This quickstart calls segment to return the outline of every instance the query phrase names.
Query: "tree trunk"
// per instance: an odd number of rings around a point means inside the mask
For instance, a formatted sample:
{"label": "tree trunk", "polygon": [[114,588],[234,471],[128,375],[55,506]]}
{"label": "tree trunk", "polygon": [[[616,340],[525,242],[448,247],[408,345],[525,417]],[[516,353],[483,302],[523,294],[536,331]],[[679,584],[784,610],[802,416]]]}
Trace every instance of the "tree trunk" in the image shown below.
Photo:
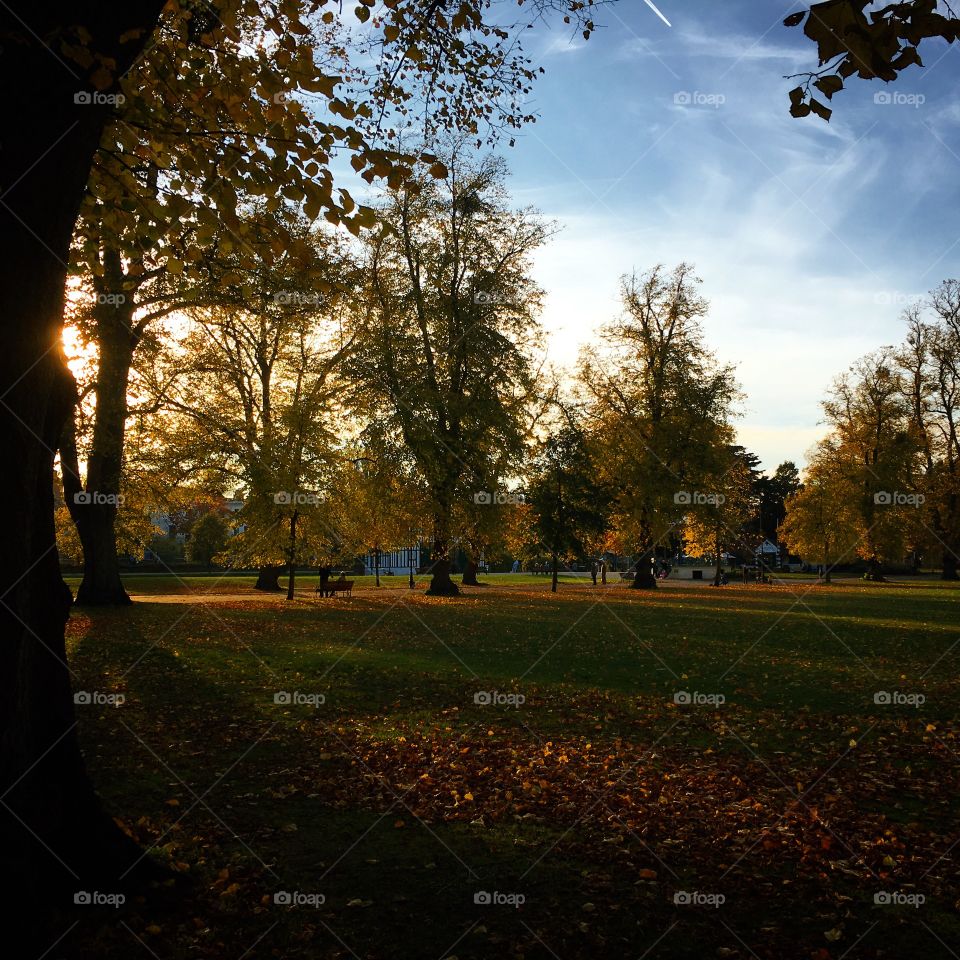
{"label": "tree trunk", "polygon": [[450,575],[451,567],[449,531],[450,525],[450,510],[441,503],[435,514],[434,521],[434,542],[431,557],[432,578],[426,594],[437,596],[457,596],[460,592],[457,586],[452,580]]}
{"label": "tree trunk", "polygon": [[377,545],[374,549],[375,582],[376,586],[380,588],[380,549]]}
{"label": "tree trunk", "polygon": [[478,571],[479,567],[478,562],[474,557],[468,556],[466,565],[462,579],[463,585],[478,586],[485,586],[477,578]]}
{"label": "tree trunk", "polygon": [[947,581],[955,581],[960,579],[960,574],[958,574],[958,558],[957,553],[949,548],[945,548],[943,553],[941,579]]}
{"label": "tree trunk", "polygon": [[552,561],[551,568],[552,572],[551,583],[551,591],[555,594],[558,590],[558,568],[559,564],[558,555],[555,551],[552,555]]}
{"label": "tree trunk", "polygon": [[[81,69],[50,68],[50,50],[58,47],[69,24],[82,24],[91,32],[91,49],[115,58],[115,73],[123,73],[150,34],[163,3],[158,0],[107,6],[85,0],[15,5],[0,8],[0,33],[5,37],[0,69],[3,89],[12,90],[29,78],[30,97],[8,97],[6,127],[17,135],[6,137],[0,155],[0,359],[0,439],[8,467],[0,473],[3,501],[9,505],[0,573],[5,592],[0,609],[0,853],[4,875],[17,879],[5,903],[9,915],[20,917],[9,937],[27,942],[32,925],[25,921],[81,889],[116,891],[132,888],[151,862],[102,809],[87,773],[79,745],[64,637],[71,596],[60,575],[53,520],[54,454],[75,401],[75,388],[60,347],[69,242],[109,107],[75,103],[75,93],[90,88]],[[146,32],[121,48],[119,34],[140,26]],[[7,943],[12,955],[26,955]]]}
{"label": "tree trunk", "polygon": [[[719,539],[715,539],[715,545],[716,568],[713,582],[715,586],[720,586],[722,581],[722,545]],[[762,572],[762,554],[761,558],[758,562]]]}
{"label": "tree trunk", "polygon": [[288,580],[286,598],[288,600],[293,600],[295,592],[296,566],[296,544],[298,511],[295,509],[290,519],[290,531],[288,553]]}
{"label": "tree trunk", "polygon": [[125,605],[131,602],[122,583],[116,546],[115,524],[120,496],[129,373],[135,344],[133,329],[134,299],[122,292],[124,277],[119,252],[105,249],[103,256],[104,275],[95,279],[94,288],[97,299],[93,309],[99,352],[93,436],[87,467],[86,490],[67,497],[67,505],[76,526],[83,550],[84,572],[75,602],[80,606]]}
{"label": "tree trunk", "polygon": [[283,570],[283,566],[266,565],[259,568],[258,574],[258,578],[254,586],[254,589],[266,592],[280,592],[279,577]]}
{"label": "tree trunk", "polygon": [[863,576],[864,580],[876,582],[882,582],[886,580],[883,572],[881,561],[876,556],[872,556],[867,561],[867,569]]}
{"label": "tree trunk", "polygon": [[648,550],[642,554],[635,564],[635,575],[631,584],[630,589],[657,589],[658,585],[653,570],[653,552]]}

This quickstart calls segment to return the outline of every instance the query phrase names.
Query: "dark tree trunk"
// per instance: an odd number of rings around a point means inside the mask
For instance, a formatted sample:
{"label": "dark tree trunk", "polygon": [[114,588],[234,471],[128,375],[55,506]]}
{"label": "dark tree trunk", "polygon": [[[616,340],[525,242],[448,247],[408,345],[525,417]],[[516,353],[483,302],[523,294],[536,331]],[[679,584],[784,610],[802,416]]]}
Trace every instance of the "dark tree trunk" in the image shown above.
{"label": "dark tree trunk", "polygon": [[93,436],[87,467],[86,491],[67,496],[67,505],[76,526],[83,550],[84,572],[75,602],[82,606],[125,605],[131,602],[122,583],[116,546],[115,524],[120,495],[129,373],[136,341],[133,331],[134,298],[123,293],[124,274],[119,253],[115,250],[105,250],[103,256],[104,275],[95,279],[94,288],[98,300],[93,307],[99,353]]}
{"label": "dark tree trunk", "polygon": [[258,578],[254,586],[254,589],[266,592],[280,592],[281,588],[279,582],[279,577],[284,568],[282,566],[270,565],[259,567]]}
{"label": "dark tree trunk", "polygon": [[881,561],[877,557],[873,556],[867,560],[867,569],[862,578],[869,581],[880,582],[885,580],[884,574]]}
{"label": "dark tree trunk", "polygon": [[[0,473],[3,501],[9,505],[0,573],[6,591],[0,609],[0,862],[4,875],[15,880],[4,906],[21,921],[9,935],[27,941],[30,919],[60,895],[69,902],[71,890],[94,889],[117,891],[131,887],[150,862],[103,810],[87,774],[78,738],[63,634],[71,597],[60,575],[53,520],[54,454],[75,400],[75,388],[59,346],[70,239],[108,107],[75,103],[75,92],[90,88],[81,69],[51,68],[51,49],[60,49],[67,25],[82,24],[92,34],[91,49],[114,58],[121,74],[149,36],[163,3],[158,0],[112,5],[76,0],[38,4],[17,3],[0,8],[0,32],[4,37],[0,76],[7,91],[29,82],[31,96],[10,96],[5,103],[7,135],[0,151],[0,357],[0,440],[8,468]],[[141,26],[146,32],[121,48],[120,33]]]}
{"label": "dark tree trunk", "polygon": [[380,588],[380,549],[377,545],[374,549],[375,582],[376,586]]}
{"label": "dark tree trunk", "polygon": [[958,574],[958,557],[956,552],[946,547],[943,553],[941,579],[947,581],[955,581],[960,579],[960,574]]}
{"label": "dark tree trunk", "polygon": [[551,569],[552,573],[551,580],[551,591],[556,593],[558,589],[558,570],[559,564],[558,555],[555,551],[552,555],[552,560]]}
{"label": "dark tree trunk", "polygon": [[290,528],[288,554],[288,580],[286,598],[288,600],[293,600],[295,593],[296,565],[296,545],[298,512],[295,509],[290,519]]}
{"label": "dark tree trunk", "polygon": [[434,541],[431,556],[431,567],[432,575],[430,584],[426,592],[427,595],[442,596],[457,596],[461,592],[450,576],[451,570],[450,545],[449,531],[450,527],[450,510],[441,504],[434,517]]}
{"label": "dark tree trunk", "polygon": [[463,585],[476,586],[484,585],[477,580],[478,564],[475,559],[468,557],[462,580]]}

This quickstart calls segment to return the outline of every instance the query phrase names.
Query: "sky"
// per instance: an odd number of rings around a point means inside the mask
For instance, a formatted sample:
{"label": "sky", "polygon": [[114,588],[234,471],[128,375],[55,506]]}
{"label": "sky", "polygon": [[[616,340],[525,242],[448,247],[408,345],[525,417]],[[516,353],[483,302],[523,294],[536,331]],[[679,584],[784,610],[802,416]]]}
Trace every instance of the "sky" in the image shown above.
{"label": "sky", "polygon": [[960,51],[934,41],[921,50],[926,67],[911,67],[895,85],[855,80],[835,98],[833,120],[793,119],[788,114],[789,75],[815,67],[815,49],[798,28],[782,27],[783,18],[803,5],[763,1],[655,0],[670,27],[642,0],[622,0],[599,11],[600,28],[588,42],[558,24],[532,32],[525,47],[547,71],[538,81],[531,101],[540,118],[503,151],[512,171],[510,187],[517,205],[531,204],[564,227],[536,260],[536,277],[548,293],[541,321],[549,334],[551,359],[571,365],[579,349],[617,316],[620,274],[683,260],[694,263],[712,309],[703,323],[708,341],[722,360],[733,363],[747,397],[739,424],[740,442],[759,455],[768,470],[787,458],[802,464],[805,452],[824,431],[820,402],[833,379],[864,353],[903,339],[902,310],[946,278],[959,275],[960,221],[954,214],[960,199],[960,106],[955,97]]}

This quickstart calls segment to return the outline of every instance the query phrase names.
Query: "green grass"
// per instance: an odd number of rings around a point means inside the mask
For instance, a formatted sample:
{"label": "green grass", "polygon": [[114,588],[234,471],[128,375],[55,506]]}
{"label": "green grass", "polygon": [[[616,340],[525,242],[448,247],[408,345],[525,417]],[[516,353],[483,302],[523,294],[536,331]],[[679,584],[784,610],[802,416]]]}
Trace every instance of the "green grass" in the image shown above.
{"label": "green grass", "polygon": [[[406,577],[377,589],[363,577],[353,599],[316,600],[308,577],[293,604],[273,596],[233,599],[251,592],[252,577],[170,579],[131,576],[128,589],[146,598],[124,611],[75,611],[68,629],[75,688],[125,694],[121,708],[78,707],[88,762],[110,807],[151,852],[193,884],[172,907],[138,903],[124,922],[161,957],[238,956],[257,956],[460,957],[640,956],[656,943],[650,957],[835,957],[908,956],[947,957],[960,932],[954,904],[960,894],[952,845],[958,820],[959,590],[933,581],[888,585],[710,587],[676,583],[650,594],[573,579],[552,596],[547,577],[505,576],[454,601],[402,590]],[[125,928],[82,917],[77,956],[127,955],[132,946]],[[271,902],[277,890],[325,894],[323,907],[281,908]],[[922,909],[874,906],[880,891],[923,892]],[[677,890],[724,894],[721,908],[675,906]],[[480,889],[524,895],[522,907],[475,905]],[[923,695],[923,706],[876,704],[878,690]],[[479,690],[524,697],[519,707],[477,704]],[[273,702],[278,691],[324,696],[320,707]],[[723,705],[676,705],[680,691],[725,698]],[[193,602],[189,593],[211,587],[222,595]]]}

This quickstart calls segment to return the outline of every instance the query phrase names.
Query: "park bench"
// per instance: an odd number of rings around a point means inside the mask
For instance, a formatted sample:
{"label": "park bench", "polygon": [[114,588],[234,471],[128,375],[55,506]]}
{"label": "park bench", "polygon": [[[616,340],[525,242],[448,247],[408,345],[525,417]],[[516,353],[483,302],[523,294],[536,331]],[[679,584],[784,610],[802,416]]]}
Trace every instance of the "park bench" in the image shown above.
{"label": "park bench", "polygon": [[318,584],[314,591],[324,597],[332,597],[339,593],[344,593],[352,597],[352,590],[354,585],[354,581],[342,580],[330,580],[323,584]]}

